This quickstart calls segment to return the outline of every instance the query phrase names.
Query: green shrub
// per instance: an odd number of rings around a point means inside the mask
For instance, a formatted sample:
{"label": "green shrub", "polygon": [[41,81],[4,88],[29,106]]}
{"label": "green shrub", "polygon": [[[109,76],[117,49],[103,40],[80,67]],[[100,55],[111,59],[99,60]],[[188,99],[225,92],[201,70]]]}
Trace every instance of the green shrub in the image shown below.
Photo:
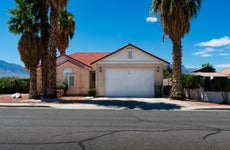
{"label": "green shrub", "polygon": [[19,88],[17,90],[18,92],[23,93],[29,93],[30,83],[29,79],[21,79],[17,80],[18,82],[18,86]]}
{"label": "green shrub", "polygon": [[182,77],[182,82],[183,88],[193,89],[198,88],[199,88],[201,84],[201,80],[199,76],[196,76],[187,74],[183,74]]}
{"label": "green shrub", "polygon": [[4,77],[0,78],[0,94],[10,94],[18,92],[23,93],[28,93],[29,91],[29,80],[27,79],[20,79],[16,77]]}
{"label": "green shrub", "polygon": [[169,66],[167,66],[163,71],[163,77],[164,79],[171,78],[172,78],[172,68]]}
{"label": "green shrub", "polygon": [[95,97],[96,95],[96,89],[94,88],[90,88],[88,91],[88,96],[92,96]]}
{"label": "green shrub", "polygon": [[67,91],[68,87],[69,86],[65,83],[63,82],[60,82],[56,83],[56,88],[59,89],[63,89],[65,93]]}

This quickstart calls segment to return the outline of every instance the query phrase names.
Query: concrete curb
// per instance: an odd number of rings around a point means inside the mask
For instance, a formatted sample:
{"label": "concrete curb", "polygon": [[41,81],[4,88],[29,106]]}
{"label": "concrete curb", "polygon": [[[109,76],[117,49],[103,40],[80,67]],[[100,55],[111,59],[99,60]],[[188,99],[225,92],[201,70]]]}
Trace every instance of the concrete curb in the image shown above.
{"label": "concrete curb", "polygon": [[[5,104],[0,104],[0,108],[28,108],[49,109],[68,109],[87,110],[142,110],[144,109],[137,108],[131,109],[124,107],[114,107],[98,106],[91,104],[25,104],[9,103],[11,104],[3,103]],[[230,107],[217,107],[211,106],[213,107],[205,106],[182,106],[181,109],[172,109],[168,110],[162,109],[152,109],[148,111],[230,111]]]}
{"label": "concrete curb", "polygon": [[[168,111],[166,110],[173,111],[203,111],[207,110],[226,111],[230,110],[230,105],[218,106],[199,106],[189,105],[189,103],[185,103],[182,101],[169,100],[165,98],[158,98],[154,99],[150,98],[93,98],[92,100],[85,103],[0,103],[0,108],[35,108],[62,109],[70,109],[89,110],[151,110],[149,111],[159,110]],[[172,105],[175,106],[170,109],[166,108],[170,106]],[[155,105],[161,106],[159,107],[155,107]],[[123,100],[124,102],[126,104],[123,104]],[[150,109],[148,107],[150,104]],[[129,106],[131,105],[132,107]]]}

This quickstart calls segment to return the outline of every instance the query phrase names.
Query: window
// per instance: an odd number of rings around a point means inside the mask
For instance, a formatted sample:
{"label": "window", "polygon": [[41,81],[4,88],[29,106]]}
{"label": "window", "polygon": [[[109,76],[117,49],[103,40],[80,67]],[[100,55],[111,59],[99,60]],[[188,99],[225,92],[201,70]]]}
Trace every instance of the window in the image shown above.
{"label": "window", "polygon": [[95,72],[91,71],[90,74],[90,88],[95,88],[96,76]]}
{"label": "window", "polygon": [[132,51],[128,51],[128,59],[132,59],[133,58],[133,54]]}
{"label": "window", "polygon": [[64,77],[64,80],[63,80],[66,84],[67,82],[67,85],[71,87],[71,86],[75,86],[75,76],[70,68],[66,68],[68,69],[65,69],[63,73]]}

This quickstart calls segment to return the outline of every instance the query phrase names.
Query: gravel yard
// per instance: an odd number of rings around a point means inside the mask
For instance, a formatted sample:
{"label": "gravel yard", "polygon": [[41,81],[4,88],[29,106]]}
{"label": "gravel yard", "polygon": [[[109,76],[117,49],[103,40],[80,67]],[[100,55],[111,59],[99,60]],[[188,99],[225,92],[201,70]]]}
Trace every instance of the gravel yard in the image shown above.
{"label": "gravel yard", "polygon": [[21,98],[16,99],[9,97],[13,94],[2,94],[4,95],[0,95],[0,103],[23,103],[24,100],[28,100],[29,99],[29,95],[27,94],[21,94]]}
{"label": "gravel yard", "polygon": [[39,99],[37,100],[33,99],[29,99],[29,94],[21,94],[21,98],[20,98],[17,99],[9,97],[13,94],[4,94],[0,95],[0,103],[83,103],[88,101],[92,99],[92,97],[87,97],[71,96],[64,96],[60,98],[54,99],[45,99],[43,100]]}

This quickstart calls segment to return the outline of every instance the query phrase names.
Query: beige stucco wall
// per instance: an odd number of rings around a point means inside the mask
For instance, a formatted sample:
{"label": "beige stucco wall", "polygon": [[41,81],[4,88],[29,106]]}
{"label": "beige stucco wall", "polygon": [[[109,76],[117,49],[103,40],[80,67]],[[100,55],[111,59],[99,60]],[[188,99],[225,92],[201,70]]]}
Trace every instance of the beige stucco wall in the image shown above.
{"label": "beige stucco wall", "polygon": [[89,78],[89,70],[81,68],[69,62],[67,62],[57,67],[57,82],[63,82],[64,78],[63,73],[65,69],[70,68],[75,76],[75,86],[71,87],[70,85],[67,90],[66,95],[86,95],[88,94],[88,90],[90,85]]}
{"label": "beige stucco wall", "polygon": [[163,64],[159,63],[160,64],[128,64],[123,63],[119,64],[96,64],[96,88],[97,96],[105,96],[105,72],[106,68],[128,68],[145,69],[152,69],[154,72],[154,80],[155,84],[159,84],[162,85],[163,83]]}
{"label": "beige stucco wall", "polygon": [[105,69],[103,65],[96,65],[96,95],[98,96],[102,96],[106,95],[104,94],[105,90],[105,73],[104,69]]}
{"label": "beige stucco wall", "polygon": [[[158,84],[163,85],[163,64],[155,64],[154,66],[153,64],[154,76],[154,80],[155,84]],[[159,70],[158,68],[159,66]]]}
{"label": "beige stucco wall", "polygon": [[[90,70],[86,68],[82,68],[75,65],[69,62],[67,62],[57,67],[57,72],[56,81],[59,82],[63,82],[64,78],[63,73],[65,69],[70,68],[74,74],[75,76],[75,85],[73,87],[69,86],[67,91],[66,94],[67,95],[86,95],[88,94],[88,90],[90,86]],[[38,83],[39,91],[41,88],[41,68],[38,68],[37,72],[38,74]]]}

